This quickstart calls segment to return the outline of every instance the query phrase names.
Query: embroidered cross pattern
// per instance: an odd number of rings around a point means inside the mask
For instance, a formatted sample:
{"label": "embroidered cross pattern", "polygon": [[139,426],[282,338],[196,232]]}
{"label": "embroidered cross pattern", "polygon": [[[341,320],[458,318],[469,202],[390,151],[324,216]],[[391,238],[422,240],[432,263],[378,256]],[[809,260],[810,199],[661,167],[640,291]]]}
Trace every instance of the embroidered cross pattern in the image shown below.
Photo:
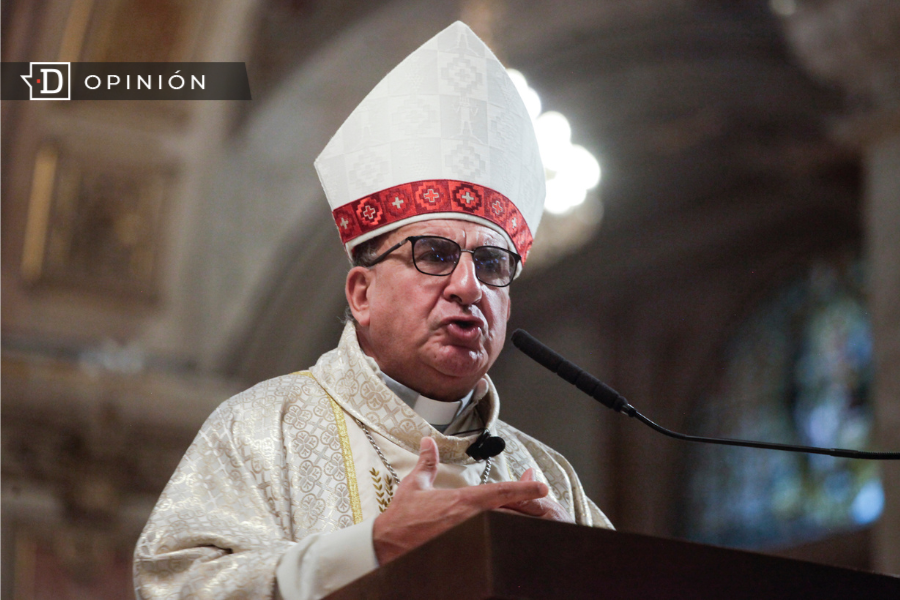
{"label": "embroidered cross pattern", "polygon": [[454,192],[454,204],[458,205],[463,211],[473,214],[479,214],[482,204],[482,199],[477,190],[472,186],[468,184],[463,184]]}
{"label": "embroidered cross pattern", "polygon": [[382,223],[382,209],[378,206],[373,198],[367,197],[361,200],[355,211],[360,220],[360,225],[365,228],[369,229]]}
{"label": "embroidered cross pattern", "polygon": [[480,88],[483,80],[482,72],[467,58],[463,56],[455,56],[450,63],[441,69],[441,75],[444,80],[449,83],[458,94],[466,95],[470,95]]}
{"label": "embroidered cross pattern", "polygon": [[503,216],[506,212],[504,203],[498,198],[495,198],[491,203],[491,211],[493,215],[499,218]]}
{"label": "embroidered cross pattern", "polygon": [[410,206],[415,212],[415,214],[420,214],[445,210],[452,210],[449,204],[450,193],[447,187],[448,180],[428,180],[410,184],[410,190],[416,206]]}
{"label": "embroidered cross pattern", "polygon": [[385,189],[339,207],[333,211],[333,217],[342,240],[346,244],[362,234],[418,215],[447,212],[463,213],[484,218],[504,229],[513,241],[517,253],[525,257],[532,244],[532,236],[527,224],[514,204],[499,192],[478,184],[454,180],[426,180],[407,183]]}

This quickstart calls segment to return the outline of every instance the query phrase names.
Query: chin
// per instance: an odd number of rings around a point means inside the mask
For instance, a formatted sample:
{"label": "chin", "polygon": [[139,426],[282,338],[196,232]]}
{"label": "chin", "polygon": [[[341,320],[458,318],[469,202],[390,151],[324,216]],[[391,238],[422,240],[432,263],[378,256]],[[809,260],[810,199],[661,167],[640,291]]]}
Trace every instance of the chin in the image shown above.
{"label": "chin", "polygon": [[462,380],[472,379],[474,385],[486,372],[489,365],[486,353],[454,347],[452,351],[447,353],[438,360],[434,366],[441,373],[452,378]]}

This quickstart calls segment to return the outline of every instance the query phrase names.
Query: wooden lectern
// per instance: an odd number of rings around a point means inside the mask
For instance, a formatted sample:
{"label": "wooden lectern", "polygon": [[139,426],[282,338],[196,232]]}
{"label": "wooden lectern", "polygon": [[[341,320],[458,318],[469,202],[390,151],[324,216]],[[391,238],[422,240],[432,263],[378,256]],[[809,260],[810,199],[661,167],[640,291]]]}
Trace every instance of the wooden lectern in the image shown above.
{"label": "wooden lectern", "polygon": [[385,599],[464,600],[502,599],[507,600],[675,600],[809,599],[814,600],[900,600],[900,578],[688,542],[558,523],[491,511],[474,517],[389,564],[328,595],[327,600],[380,600]]}

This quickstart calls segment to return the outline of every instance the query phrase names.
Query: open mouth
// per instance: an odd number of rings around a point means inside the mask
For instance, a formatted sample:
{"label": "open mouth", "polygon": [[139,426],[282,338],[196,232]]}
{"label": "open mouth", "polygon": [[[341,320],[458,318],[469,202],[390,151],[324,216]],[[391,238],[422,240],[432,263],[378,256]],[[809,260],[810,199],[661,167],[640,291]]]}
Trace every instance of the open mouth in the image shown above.
{"label": "open mouth", "polygon": [[467,343],[474,343],[481,337],[484,322],[476,318],[450,318],[445,321],[444,325],[449,334],[454,337]]}
{"label": "open mouth", "polygon": [[464,320],[458,319],[460,320],[453,320],[452,324],[464,331],[467,331],[477,329],[479,325],[477,322]]}

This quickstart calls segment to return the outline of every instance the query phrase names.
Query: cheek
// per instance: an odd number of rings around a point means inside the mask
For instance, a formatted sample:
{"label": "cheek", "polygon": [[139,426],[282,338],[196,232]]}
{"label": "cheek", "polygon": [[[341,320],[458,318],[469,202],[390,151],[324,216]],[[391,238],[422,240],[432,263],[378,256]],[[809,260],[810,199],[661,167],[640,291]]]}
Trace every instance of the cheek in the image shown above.
{"label": "cheek", "polygon": [[505,323],[509,315],[510,301],[508,293],[505,289],[497,291],[489,296],[488,301],[489,310],[491,314],[490,317],[494,322],[495,325]]}
{"label": "cheek", "polygon": [[382,323],[396,323],[405,324],[404,329],[408,329],[411,324],[418,323],[425,324],[440,292],[434,290],[435,286],[424,285],[430,281],[417,281],[414,273],[407,276],[402,275],[394,278],[382,280],[375,296],[377,304],[373,302],[373,310],[377,311]]}
{"label": "cheek", "polygon": [[505,293],[502,293],[490,298],[486,306],[486,318],[488,319],[490,327],[490,337],[493,343],[502,345],[505,336],[507,320],[509,315],[509,296]]}

